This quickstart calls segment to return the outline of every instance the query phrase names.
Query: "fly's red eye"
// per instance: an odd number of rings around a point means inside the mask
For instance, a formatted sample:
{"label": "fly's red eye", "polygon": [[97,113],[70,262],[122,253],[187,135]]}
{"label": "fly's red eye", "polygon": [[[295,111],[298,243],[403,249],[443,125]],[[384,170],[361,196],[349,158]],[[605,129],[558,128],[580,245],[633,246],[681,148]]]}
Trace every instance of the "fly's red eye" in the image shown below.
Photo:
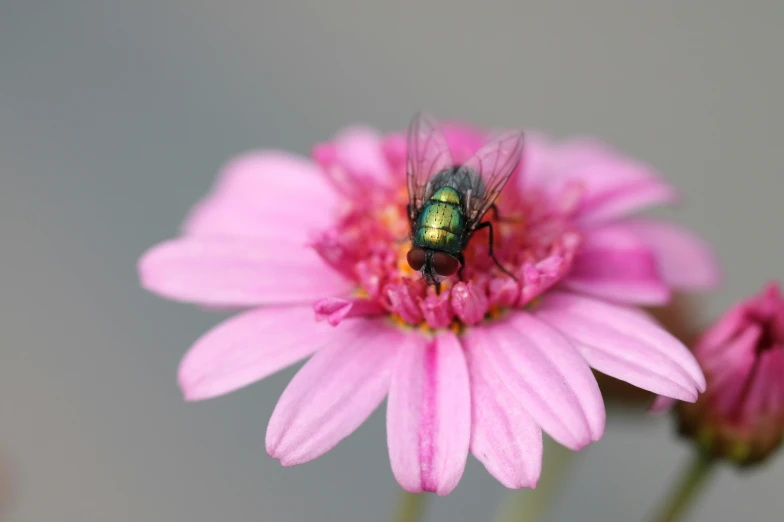
{"label": "fly's red eye", "polygon": [[424,265],[426,261],[426,254],[424,250],[417,248],[412,248],[407,254],[407,260],[409,265],[413,270],[417,271],[421,270]]}
{"label": "fly's red eye", "polygon": [[437,252],[433,254],[431,263],[433,268],[438,275],[443,276],[450,276],[457,272],[459,264],[458,260],[456,258],[442,252]]}

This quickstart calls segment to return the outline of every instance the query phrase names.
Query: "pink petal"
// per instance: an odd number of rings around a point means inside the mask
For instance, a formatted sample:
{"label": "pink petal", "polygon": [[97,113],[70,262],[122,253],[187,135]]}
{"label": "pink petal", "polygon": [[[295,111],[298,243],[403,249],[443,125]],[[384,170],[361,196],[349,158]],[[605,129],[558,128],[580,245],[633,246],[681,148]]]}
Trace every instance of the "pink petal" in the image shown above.
{"label": "pink petal", "polygon": [[656,258],[652,250],[631,231],[620,225],[611,225],[586,232],[580,249],[574,259],[572,267],[564,284],[566,288],[598,297],[626,303],[650,305],[666,304],[670,298],[669,288],[659,276]]}
{"label": "pink petal", "polygon": [[401,347],[399,361],[391,382],[387,413],[388,444],[393,473],[401,486],[411,492],[431,491],[443,496],[453,491],[463,473],[470,443],[470,399],[468,373],[462,349],[456,337],[450,333],[444,333],[426,344]]}
{"label": "pink petal", "polygon": [[[733,417],[741,413],[738,408],[744,404],[744,398],[748,392],[748,385],[753,374],[753,364],[746,367],[734,369],[736,371],[726,371],[721,375],[715,376],[711,376],[711,390],[710,394],[711,410],[716,414],[724,416]],[[719,389],[721,393],[716,393]]]}
{"label": "pink petal", "polygon": [[249,306],[263,304],[295,303],[310,301],[328,295],[344,294],[350,290],[350,283],[329,268],[314,251],[294,243],[282,241],[273,244],[252,240],[227,238],[194,238],[184,237],[159,244],[147,252],[139,262],[141,284],[147,289],[160,295],[177,300],[215,306]]}
{"label": "pink petal", "polygon": [[652,413],[663,413],[668,411],[675,405],[677,401],[671,397],[661,396],[657,396],[652,404],[648,410]]}
{"label": "pink petal", "polygon": [[520,294],[520,286],[514,279],[508,278],[495,278],[490,281],[489,288],[489,306],[507,307],[512,305],[518,298]]}
{"label": "pink petal", "polygon": [[[571,268],[571,262],[566,262],[564,258],[560,255],[553,255],[545,258],[535,263],[526,262],[518,272],[521,277],[521,285],[522,289],[517,306],[522,308],[562,279],[563,275],[568,273]],[[577,251],[577,246],[575,245],[573,250]]]}
{"label": "pink petal", "polygon": [[638,180],[622,185],[603,187],[590,197],[584,199],[575,221],[582,224],[606,222],[621,218],[633,213],[657,206],[672,204],[677,200],[677,195],[671,187],[657,180],[646,179],[648,180]]}
{"label": "pink petal", "polygon": [[677,194],[674,189],[647,166],[630,159],[615,155],[609,150],[597,151],[596,157],[588,159],[573,170],[573,178],[584,182],[585,192],[575,220],[584,224],[591,223],[608,222],[655,206],[671,204],[677,200]]}
{"label": "pink petal", "polygon": [[748,317],[748,309],[746,303],[741,302],[732,307],[726,312],[705,332],[701,336],[698,340],[694,349],[696,354],[702,358],[706,358],[712,354],[723,349],[724,345],[728,342],[744,328],[748,327],[751,322]]}
{"label": "pink petal", "polygon": [[661,277],[671,287],[688,290],[703,290],[715,288],[721,280],[721,275],[718,262],[712,250],[702,239],[691,232],[674,224],[642,219],[624,222],[624,226],[637,235],[655,255]]}
{"label": "pink petal", "polygon": [[337,326],[343,319],[355,317],[362,317],[380,315],[384,313],[384,310],[379,303],[367,299],[353,298],[346,299],[331,297],[318,300],[313,306],[317,322],[326,319],[330,325]]}
{"label": "pink petal", "polygon": [[784,410],[784,381],[781,377],[784,373],[784,346],[779,345],[765,353],[762,357],[766,359],[760,361],[760,373],[758,377],[759,382],[758,385],[765,388],[764,392],[762,415],[769,415],[778,417],[780,420]]}
{"label": "pink petal", "polygon": [[186,400],[201,400],[225,394],[262,379],[304,358],[326,344],[342,342],[351,334],[351,330],[336,330],[314,321],[312,309],[308,306],[298,307],[274,307],[252,310],[241,314],[222,323],[197,340],[181,362],[179,370],[179,382]]}
{"label": "pink petal", "polygon": [[420,309],[425,320],[431,328],[439,329],[448,327],[451,323],[453,318],[453,310],[450,303],[450,292],[445,292],[438,295],[427,295],[419,304]]}
{"label": "pink petal", "polygon": [[554,292],[545,296],[535,314],[560,330],[571,339],[591,366],[602,372],[652,392],[688,401],[695,401],[698,392],[705,389],[704,377],[695,359],[684,345],[640,311],[573,294]]}
{"label": "pink petal", "polygon": [[743,415],[748,422],[753,422],[767,415],[778,416],[777,399],[778,394],[776,388],[782,380],[782,376],[780,372],[783,352],[779,348],[760,353],[756,371],[751,375],[745,400],[742,404]]}
{"label": "pink petal", "polygon": [[498,379],[524,406],[526,410],[542,429],[563,445],[573,449],[579,449],[604,435],[605,411],[598,385],[589,367],[565,337],[553,328],[527,313],[517,312],[500,321],[484,327],[470,329],[464,336],[465,342],[474,352],[481,354]]}
{"label": "pink petal", "polygon": [[456,315],[460,318],[462,322],[468,325],[473,325],[481,321],[484,317],[489,306],[486,292],[484,288],[469,281],[468,285],[462,282],[456,283],[451,291],[451,303]]}
{"label": "pink petal", "polygon": [[280,459],[284,466],[294,465],[313,460],[330,450],[362,424],[379,405],[387,393],[395,359],[400,349],[419,349],[416,338],[379,320],[359,320],[332,330],[336,334],[335,341],[317,353],[294,377],[280,398],[270,420],[266,437],[266,449],[271,456]]}
{"label": "pink petal", "polygon": [[528,130],[526,137],[526,149],[523,160],[523,169],[524,175],[517,178],[518,186],[518,192],[525,193],[530,193],[532,189],[541,190],[552,196],[562,191],[568,172],[558,166],[558,157],[555,153],[556,145],[546,136],[535,131]]}
{"label": "pink petal", "polygon": [[575,186],[581,186],[582,197],[575,218],[582,224],[608,222],[649,207],[674,202],[677,196],[673,188],[647,166],[620,154],[603,144],[589,140],[575,140],[559,144],[548,142],[545,137],[529,136],[526,156],[525,185],[543,189],[551,195],[567,195],[571,201]]}
{"label": "pink petal", "polygon": [[383,148],[380,134],[372,128],[360,126],[348,128],[339,133],[332,141],[320,144],[314,148],[313,154],[314,158],[337,190],[344,195],[352,197],[363,196],[367,197],[371,195],[367,191],[374,188],[387,186],[390,181],[390,171]]}
{"label": "pink petal", "polygon": [[[462,164],[478,151],[486,142],[488,136],[484,130],[456,122],[441,120],[440,125],[448,145],[455,164]],[[396,132],[385,136],[382,146],[386,159],[392,172],[398,172],[405,173],[407,154],[407,137],[405,132]]]}
{"label": "pink petal", "polygon": [[420,298],[421,289],[416,287],[410,280],[405,279],[401,281],[387,284],[384,288],[384,292],[386,299],[386,307],[392,312],[397,314],[405,321],[410,324],[417,324],[422,321],[424,316],[418,302]]}
{"label": "pink petal", "polygon": [[267,240],[286,238],[303,243],[307,240],[309,230],[323,228],[326,221],[332,217],[339,201],[337,194],[314,163],[294,155],[276,151],[255,151],[238,157],[225,166],[211,193],[194,207],[184,225],[184,234],[198,236],[223,236],[261,238]]}
{"label": "pink petal", "polygon": [[543,446],[541,429],[531,416],[524,409],[520,399],[511,393],[502,383],[485,357],[482,343],[475,344],[466,338],[466,354],[471,384],[472,406],[472,424],[471,451],[479,461],[483,463],[490,474],[509,488],[535,487],[541,472]]}
{"label": "pink petal", "polygon": [[703,353],[696,353],[700,356],[701,368],[707,374],[716,377],[728,372],[735,373],[742,368],[746,368],[750,370],[758,358],[757,349],[760,339],[765,333],[762,326],[758,323],[751,323],[732,338],[725,342],[708,356]]}

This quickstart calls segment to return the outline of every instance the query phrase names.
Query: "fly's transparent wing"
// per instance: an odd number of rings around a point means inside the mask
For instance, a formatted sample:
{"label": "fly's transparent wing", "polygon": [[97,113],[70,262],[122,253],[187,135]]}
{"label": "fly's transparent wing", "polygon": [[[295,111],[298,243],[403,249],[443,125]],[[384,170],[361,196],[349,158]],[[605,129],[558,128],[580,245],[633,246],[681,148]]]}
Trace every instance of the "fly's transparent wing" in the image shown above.
{"label": "fly's transparent wing", "polygon": [[416,114],[409,125],[407,141],[407,179],[409,198],[409,218],[413,221],[417,213],[432,192],[432,186],[430,182],[437,173],[453,166],[451,154],[446,140],[436,120],[427,113],[421,112]]}
{"label": "fly's transparent wing", "polygon": [[461,166],[455,176],[470,179],[471,190],[466,195],[466,205],[468,229],[473,230],[495,201],[511,175],[521,161],[524,144],[523,133],[519,131],[508,131],[499,135],[487,143],[472,157]]}

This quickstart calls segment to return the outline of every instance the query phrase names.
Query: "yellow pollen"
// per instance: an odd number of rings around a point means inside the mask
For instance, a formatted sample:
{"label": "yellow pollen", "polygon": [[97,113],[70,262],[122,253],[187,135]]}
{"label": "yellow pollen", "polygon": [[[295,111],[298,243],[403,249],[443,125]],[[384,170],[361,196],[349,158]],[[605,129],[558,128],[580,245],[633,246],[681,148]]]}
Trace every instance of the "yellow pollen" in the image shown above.
{"label": "yellow pollen", "polygon": [[498,319],[505,314],[505,310],[500,307],[496,305],[492,305],[488,310],[485,315],[485,320],[489,321],[493,321]]}
{"label": "yellow pollen", "polygon": [[455,320],[449,325],[449,329],[456,335],[461,335],[464,329],[464,325],[459,321]]}
{"label": "yellow pollen", "polygon": [[413,326],[408,323],[401,318],[398,314],[390,314],[389,318],[394,325],[401,328],[410,328]]}
{"label": "yellow pollen", "polygon": [[434,328],[430,326],[424,321],[414,325],[407,322],[397,314],[389,314],[389,319],[393,325],[403,329],[416,331],[426,336],[430,336],[447,329],[451,331],[456,335],[460,336],[465,331],[466,325],[456,319],[451,322],[446,328]]}
{"label": "yellow pollen", "polygon": [[407,259],[407,252],[411,249],[412,245],[410,241],[406,241],[398,248],[397,255],[397,269],[401,276],[412,278],[416,273],[409,265]]}
{"label": "yellow pollen", "polygon": [[376,219],[395,237],[402,237],[408,235],[409,231],[409,226],[408,221],[401,206],[393,203],[383,206],[376,214]]}
{"label": "yellow pollen", "polygon": [[536,297],[526,304],[524,308],[529,311],[533,310],[537,308],[541,302],[541,297]]}

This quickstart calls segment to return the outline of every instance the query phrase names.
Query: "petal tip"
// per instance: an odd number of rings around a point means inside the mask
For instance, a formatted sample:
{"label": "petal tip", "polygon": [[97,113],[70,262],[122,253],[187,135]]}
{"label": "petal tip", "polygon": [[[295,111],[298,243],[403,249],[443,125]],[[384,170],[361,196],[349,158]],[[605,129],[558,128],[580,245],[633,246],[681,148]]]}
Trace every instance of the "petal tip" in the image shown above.
{"label": "petal tip", "polygon": [[413,494],[424,494],[425,492],[419,483],[411,484],[405,483],[398,478],[397,479],[398,483],[401,488],[408,493]]}
{"label": "petal tip", "polygon": [[648,410],[649,413],[657,415],[661,415],[669,412],[676,403],[676,399],[671,398],[666,396],[658,396],[651,405]]}
{"label": "petal tip", "polygon": [[281,456],[279,451],[280,443],[280,437],[276,436],[272,433],[270,429],[268,428],[265,439],[265,449],[268,455],[273,458],[280,460]]}
{"label": "petal tip", "polygon": [[156,245],[145,251],[138,259],[136,265],[136,269],[141,287],[150,292],[157,293],[155,283],[156,275],[154,263],[161,246],[162,245]]}
{"label": "petal tip", "polygon": [[303,458],[283,456],[278,459],[282,467],[292,467],[306,462],[313,459],[307,459]]}
{"label": "petal tip", "polygon": [[452,493],[457,486],[462,475],[462,472],[459,476],[452,480],[444,480],[438,483],[423,487],[423,490],[428,493],[434,493],[440,496],[446,496]]}
{"label": "petal tip", "polygon": [[195,384],[199,381],[191,378],[188,374],[189,373],[187,369],[183,369],[184,364],[181,363],[178,375],[178,384],[183,397],[183,400],[187,402],[193,402],[201,400],[203,398],[201,393],[199,393],[198,386]]}
{"label": "petal tip", "polygon": [[538,483],[539,477],[534,478],[530,477],[522,477],[518,479],[509,483],[504,483],[503,485],[508,488],[517,490],[522,489],[536,489]]}
{"label": "petal tip", "polygon": [[284,467],[291,467],[313,460],[312,458],[307,458],[302,455],[282,448],[281,439],[271,444],[267,444],[266,447],[267,454],[271,457],[279,461],[280,465]]}
{"label": "petal tip", "polygon": [[575,439],[572,444],[565,446],[569,449],[573,451],[580,451],[587,447],[593,442],[593,438],[588,439],[584,438]]}
{"label": "petal tip", "polygon": [[178,385],[182,394],[184,401],[189,402],[195,402],[211,398],[220,394],[213,391],[215,390],[209,390],[204,378],[203,374],[199,369],[197,365],[193,364],[193,351],[186,354],[180,363],[177,374]]}
{"label": "petal tip", "polygon": [[179,379],[179,385],[184,401],[189,402],[196,402],[201,401],[215,397],[221,394],[220,392],[215,393],[215,390],[210,390],[204,387],[200,381],[200,379],[184,378],[181,376]]}
{"label": "petal tip", "polygon": [[494,473],[490,474],[505,487],[512,490],[529,489],[536,489],[540,476],[541,468],[537,471],[531,471],[527,473],[520,473],[509,470],[512,472],[507,474]]}
{"label": "petal tip", "polygon": [[196,402],[200,401],[204,399],[204,397],[202,397],[197,393],[191,390],[185,389],[181,386],[182,399],[186,402]]}

